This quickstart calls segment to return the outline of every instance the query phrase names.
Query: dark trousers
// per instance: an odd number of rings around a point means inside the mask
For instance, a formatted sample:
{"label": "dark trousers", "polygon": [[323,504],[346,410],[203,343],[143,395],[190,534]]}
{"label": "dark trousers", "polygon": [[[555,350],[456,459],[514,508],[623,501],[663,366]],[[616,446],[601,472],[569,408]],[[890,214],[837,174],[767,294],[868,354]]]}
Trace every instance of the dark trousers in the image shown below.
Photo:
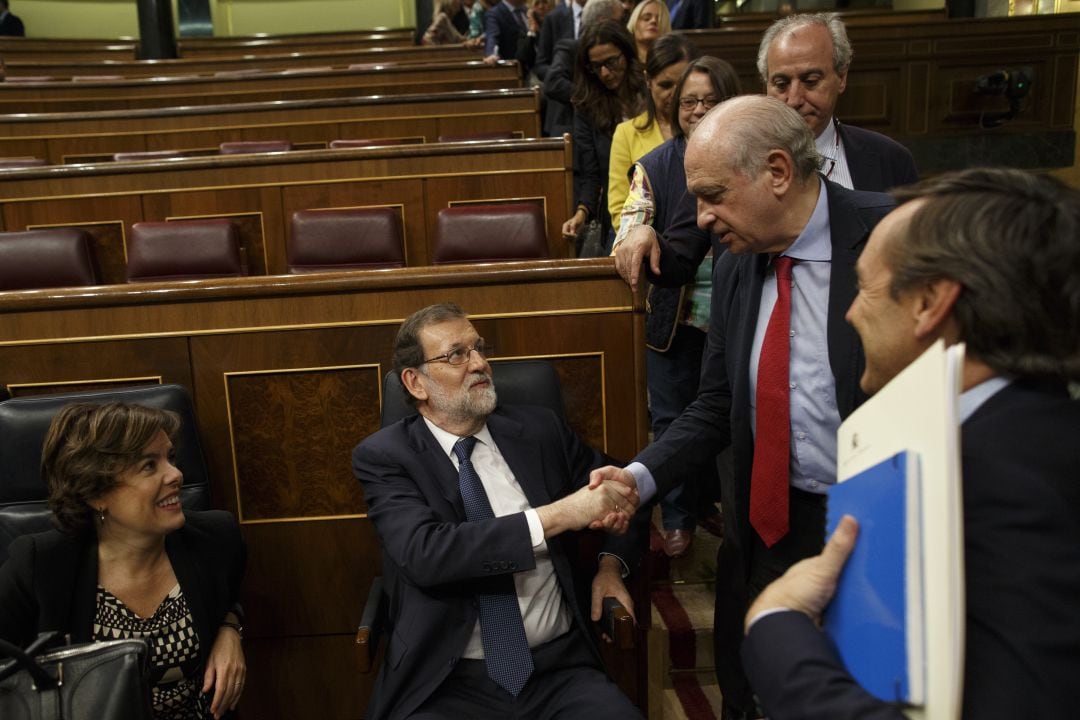
{"label": "dark trousers", "polygon": [[412,720],[544,720],[587,718],[591,720],[643,720],[643,715],[601,669],[580,630],[573,629],[560,637],[533,649],[534,671],[522,692],[515,699],[489,678],[484,660],[460,660],[447,678],[426,702],[411,716]]}
{"label": "dark trousers", "polygon": [[749,572],[748,576],[743,574],[743,562],[733,544],[727,541],[721,546],[718,558],[717,593],[714,622],[715,655],[718,682],[724,697],[725,710],[737,717],[744,713],[754,714],[753,694],[743,668],[740,653],[745,615],[751,602],[765,587],[798,561],[820,553],[824,544],[826,496],[789,488],[789,533],[768,549],[753,529],[749,547],[743,549]]}
{"label": "dark trousers", "polygon": [[[654,442],[659,439],[667,428],[697,396],[703,354],[707,334],[697,328],[679,323],[668,351],[646,350],[646,366],[650,419]],[[687,477],[660,499],[663,527],[668,530],[681,529],[691,530],[696,526],[700,507],[711,500],[711,495],[716,492],[716,476],[708,466],[701,474]]]}

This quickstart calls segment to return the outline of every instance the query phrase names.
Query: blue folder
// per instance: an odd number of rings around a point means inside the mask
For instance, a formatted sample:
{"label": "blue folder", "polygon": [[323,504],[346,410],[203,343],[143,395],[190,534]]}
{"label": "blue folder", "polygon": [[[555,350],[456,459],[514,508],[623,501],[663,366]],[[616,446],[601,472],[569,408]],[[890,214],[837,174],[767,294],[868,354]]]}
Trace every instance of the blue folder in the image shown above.
{"label": "blue folder", "polygon": [[[924,700],[922,622],[921,564],[917,456],[905,450],[829,489],[827,520],[828,534],[832,533],[843,515],[850,514],[859,522],[858,540],[841,576],[835,597],[824,613],[824,627],[849,672],[864,689],[883,701],[920,705]],[[908,548],[914,542],[915,557],[908,558]],[[911,572],[918,572],[918,577],[908,578]]]}

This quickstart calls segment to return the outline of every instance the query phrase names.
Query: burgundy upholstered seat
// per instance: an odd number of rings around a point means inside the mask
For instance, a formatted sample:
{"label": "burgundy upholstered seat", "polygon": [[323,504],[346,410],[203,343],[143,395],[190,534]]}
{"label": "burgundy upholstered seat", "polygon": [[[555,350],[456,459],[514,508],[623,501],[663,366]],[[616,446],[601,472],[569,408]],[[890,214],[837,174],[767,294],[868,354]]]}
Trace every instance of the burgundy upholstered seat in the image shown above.
{"label": "burgundy upholstered seat", "polygon": [[247,274],[241,256],[239,233],[235,224],[226,219],[209,219],[205,220],[137,223],[132,226],[129,240],[127,273],[129,282],[138,282],[242,276]]}
{"label": "burgundy upholstered seat", "polygon": [[291,232],[287,248],[288,271],[293,274],[342,270],[404,267],[405,263],[399,214],[393,208],[355,208],[357,209],[308,210],[295,212],[292,217]]}
{"label": "burgundy upholstered seat", "polygon": [[516,137],[513,131],[491,131],[489,132],[484,132],[464,134],[451,134],[438,136],[438,142],[484,141],[489,140],[513,139]]}
{"label": "burgundy upholstered seat", "polygon": [[398,145],[404,144],[408,141],[404,138],[389,138],[379,139],[339,139],[331,141],[329,147],[333,149],[366,148],[364,147]]}
{"label": "burgundy upholstered seat", "polygon": [[433,263],[437,264],[549,258],[549,253],[542,207],[535,203],[505,203],[507,204],[469,205],[441,209],[438,214]]}
{"label": "burgundy upholstered seat", "polygon": [[98,285],[99,281],[92,240],[86,232],[72,228],[50,228],[15,232],[0,233],[0,290],[14,290]]}
{"label": "burgundy upholstered seat", "polygon": [[265,141],[230,141],[221,143],[219,147],[220,154],[224,155],[275,152],[280,152],[293,150],[291,142],[284,140],[267,140]]}

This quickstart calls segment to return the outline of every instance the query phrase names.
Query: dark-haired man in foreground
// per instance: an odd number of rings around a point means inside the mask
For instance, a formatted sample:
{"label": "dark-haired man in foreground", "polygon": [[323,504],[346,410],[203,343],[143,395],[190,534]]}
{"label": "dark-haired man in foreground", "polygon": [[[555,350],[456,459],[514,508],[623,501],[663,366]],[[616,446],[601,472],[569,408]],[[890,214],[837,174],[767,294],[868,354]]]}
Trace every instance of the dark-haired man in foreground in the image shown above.
{"label": "dark-haired man in foreground", "polygon": [[[1066,384],[1080,377],[1080,193],[1053,180],[1014,170],[972,170],[944,176],[897,194],[903,204],[877,225],[858,263],[859,293],[846,316],[861,337],[867,360],[861,388],[873,394],[938,339],[966,345],[960,406],[967,608],[963,717],[975,719],[1057,718],[1074,717],[1080,704],[1080,443],[1080,402],[1070,398]],[[743,655],[748,676],[770,719],[903,718],[899,708],[876,700],[855,683],[815,624],[834,593],[837,579],[856,540],[856,522],[847,517],[821,554],[798,564],[762,592],[748,613]]]}

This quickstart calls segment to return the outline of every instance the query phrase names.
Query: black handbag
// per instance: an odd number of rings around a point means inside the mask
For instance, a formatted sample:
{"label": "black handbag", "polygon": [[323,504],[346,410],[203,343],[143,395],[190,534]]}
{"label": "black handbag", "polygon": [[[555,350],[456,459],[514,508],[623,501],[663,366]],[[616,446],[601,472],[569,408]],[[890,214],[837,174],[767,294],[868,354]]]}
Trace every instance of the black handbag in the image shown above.
{"label": "black handbag", "polygon": [[97,642],[49,649],[59,637],[57,633],[43,633],[25,650],[0,639],[0,717],[4,720],[153,720],[148,680],[149,647],[142,640],[134,639]]}

